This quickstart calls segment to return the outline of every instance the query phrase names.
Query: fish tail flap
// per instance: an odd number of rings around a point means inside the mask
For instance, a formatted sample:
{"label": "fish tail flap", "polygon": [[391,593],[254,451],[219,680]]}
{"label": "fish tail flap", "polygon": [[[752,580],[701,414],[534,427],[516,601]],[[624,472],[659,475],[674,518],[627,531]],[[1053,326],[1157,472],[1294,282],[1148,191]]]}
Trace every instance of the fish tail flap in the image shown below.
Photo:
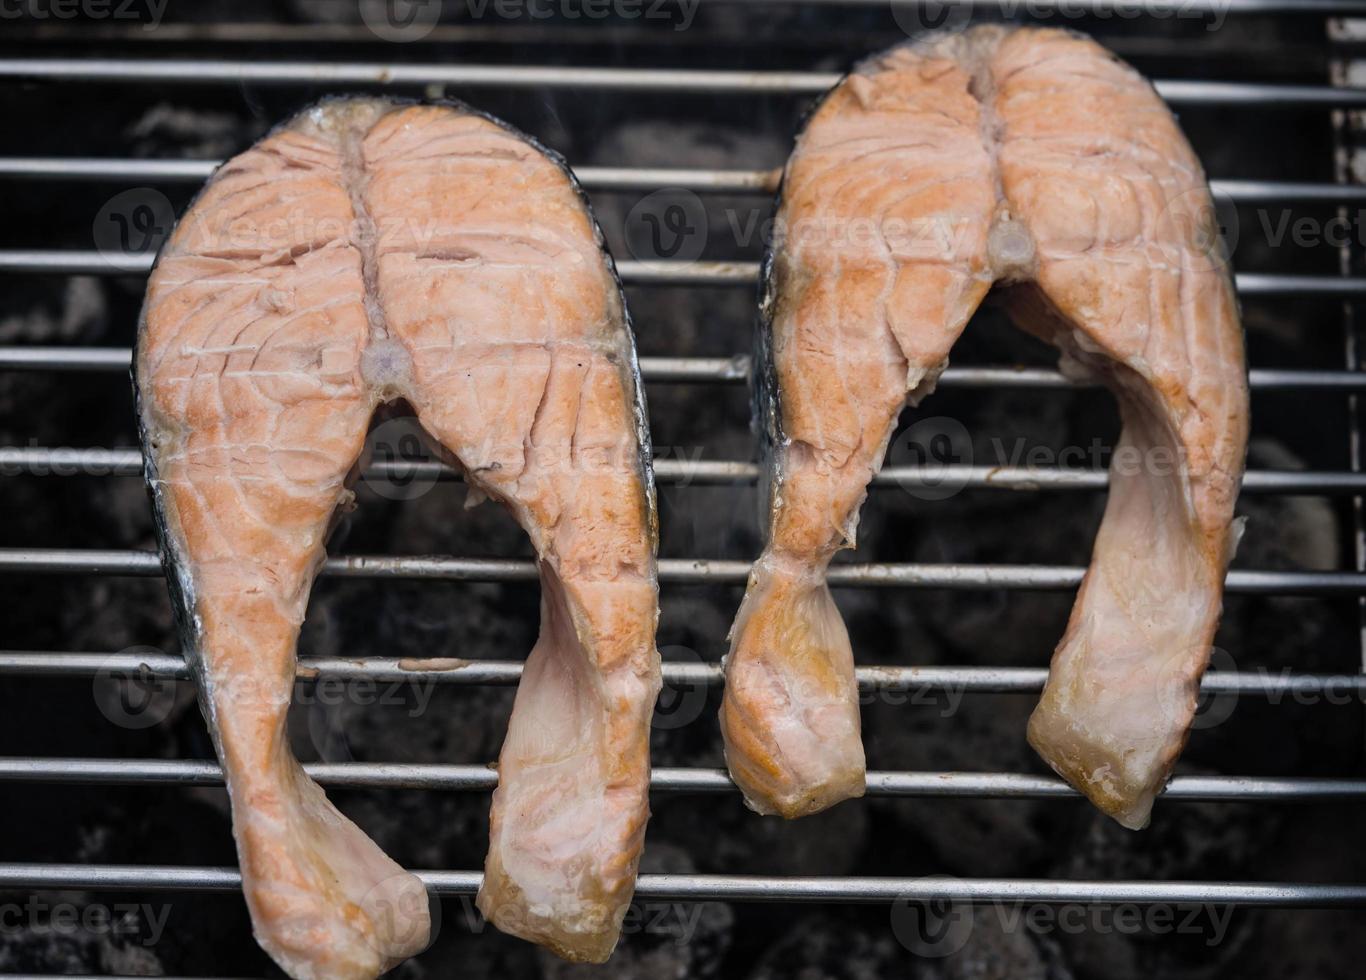
{"label": "fish tail flap", "polygon": [[489,852],[477,904],[482,914],[500,930],[543,945],[570,961],[604,963],[615,947],[632,895],[648,815],[649,763],[647,733],[660,682],[654,639],[654,583],[646,578],[594,582],[563,576],[547,562],[542,564],[541,632],[523,671],[499,764],[499,784],[492,803]]}
{"label": "fish tail flap", "polygon": [[[244,874],[245,892],[258,942],[291,977],[370,980],[424,950],[430,942],[431,920],[428,894],[421,880],[392,861],[362,830],[333,807],[320,788],[293,761],[281,768],[283,786],[238,787],[234,795],[234,820]],[[263,805],[271,797],[290,812],[282,822],[266,818]]]}
{"label": "fish tail flap", "polygon": [[1032,714],[1028,726],[1028,741],[1057,774],[1082,793],[1100,810],[1131,831],[1143,830],[1149,823],[1153,804],[1162,787],[1131,766],[1122,746],[1105,744],[1104,735],[1071,728],[1054,701],[1045,698]]}
{"label": "fish tail flap", "polygon": [[1091,40],[1065,32],[1019,30],[1004,39],[988,64],[993,83],[992,108],[1000,123],[997,159],[1003,200],[1034,238],[1033,284],[1007,293],[1007,308],[1019,326],[1061,348],[1065,375],[1093,375],[1114,391],[1124,424],[1109,467],[1109,497],[1087,572],[1028,730],[1030,742],[1055,770],[1123,825],[1137,830],[1147,823],[1154,798],[1166,784],[1195,719],[1199,680],[1209,661],[1222,602],[1223,579],[1247,437],[1248,399],[1242,333],[1225,263],[1191,226],[1206,221],[1210,196],[1195,152],[1147,81]]}
{"label": "fish tail flap", "polygon": [[1127,828],[1144,827],[1155,795],[1163,788],[1183,747],[1196,712],[1199,679],[1207,666],[1221,605],[1223,555],[1192,522],[1183,475],[1123,465],[1118,461],[1169,441],[1167,429],[1129,407],[1110,476],[1111,490],[1090,566],[1081,587],[1066,632],[1053,657],[1044,694],[1029,723],[1029,741],[1051,767]]}
{"label": "fish tail flap", "polygon": [[857,687],[849,636],[820,569],[785,565],[769,554],[757,562],[731,636],[731,648],[725,663],[726,684],[721,715],[728,767],[750,808],[762,814],[776,814],[790,819],[818,812],[841,801],[864,795],[865,761],[861,738]]}
{"label": "fish tail flap", "polygon": [[1029,721],[1029,742],[1049,766],[1130,831],[1145,828],[1154,800],[1168,782],[1198,708],[1199,680],[1210,660],[1210,636],[1218,610],[1216,593],[1212,610],[1201,612],[1175,611],[1162,622],[1162,611],[1149,610],[1155,629],[1145,636],[1116,618],[1115,605],[1131,598],[1105,578],[1105,569],[1092,569],[1072,616],[1072,623],[1055,653],[1044,694]]}

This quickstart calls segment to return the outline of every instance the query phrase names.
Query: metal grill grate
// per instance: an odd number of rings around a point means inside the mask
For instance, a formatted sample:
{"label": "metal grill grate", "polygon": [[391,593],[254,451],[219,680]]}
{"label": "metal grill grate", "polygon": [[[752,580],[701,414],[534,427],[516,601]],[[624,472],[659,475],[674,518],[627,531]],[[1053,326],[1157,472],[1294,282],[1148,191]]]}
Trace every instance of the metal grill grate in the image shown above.
{"label": "metal grill grate", "polygon": [[[833,73],[528,66],[53,57],[0,59],[0,83],[352,85],[530,90],[612,90],[643,99],[658,95],[811,96],[838,81]],[[777,902],[887,902],[897,899],[1001,900],[1043,903],[1202,902],[1265,907],[1366,907],[1366,885],[1182,881],[1090,881],[645,874],[637,887],[641,898]],[[1077,587],[1083,568],[1045,565],[864,563],[833,566],[832,586],[954,589],[1065,590]],[[110,866],[72,864],[0,864],[0,887],[231,891],[241,886],[236,870],[216,867]],[[60,758],[0,758],[0,781],[14,783],[220,785],[218,765],[198,761]],[[1284,107],[1328,111],[1366,107],[1366,89],[1177,79],[1158,82],[1159,92],[1177,106],[1219,106],[1232,112]],[[198,183],[218,162],[75,157],[0,157],[0,181]],[[1052,798],[1078,795],[1060,780],[1014,772],[869,772],[869,796]],[[1366,778],[1179,776],[1167,788],[1165,799],[1199,801],[1366,801]],[[534,582],[531,561],[421,556],[349,556],[329,559],[325,576]],[[734,169],[580,168],[578,174],[589,191],[647,191],[679,187],[703,193],[771,194],[776,171],[745,169],[740,159]],[[1043,688],[1043,668],[862,666],[858,678],[864,690],[955,689],[970,693],[1033,693]],[[342,763],[307,767],[323,785],[489,792],[498,778],[486,765]],[[521,663],[483,660],[413,671],[396,660],[303,658],[308,677],[428,680],[453,685],[515,685]],[[182,659],[165,655],[0,651],[0,676],[92,677],[110,669],[189,679]],[[0,475],[139,477],[142,463],[137,449],[62,449],[32,446],[0,448]],[[2,548],[0,573],[159,576],[161,567],[152,552]],[[1097,492],[1107,485],[1103,470],[952,466],[933,471],[970,489]],[[1366,596],[1366,571],[1355,567],[1328,571],[1234,570],[1227,581],[1231,594]],[[1366,697],[1366,675],[1215,671],[1204,679],[1204,691],[1254,697],[1335,691]],[[754,262],[621,262],[623,281],[635,286],[752,286],[758,270]],[[129,364],[127,349],[0,346],[0,371],[124,372]],[[1274,202],[1345,205],[1366,201],[1366,186],[1219,178],[1214,191],[1238,203]],[[1244,488],[1248,494],[1307,494],[1349,497],[1357,507],[1366,492],[1366,472],[1250,470]],[[1366,391],[1366,372],[1253,365],[1250,382],[1255,391],[1293,391],[1330,400]],[[1247,273],[1237,276],[1241,296],[1355,297],[1366,294],[1366,276]],[[0,249],[0,274],[128,275],[96,251]],[[744,384],[748,358],[686,356],[641,358],[645,381],[721,385]],[[943,375],[942,387],[1056,389],[1073,386],[1053,369],[1001,367],[953,367]],[[664,459],[655,464],[658,481],[720,486],[754,482],[758,468],[749,461],[705,460],[686,465]],[[699,558],[660,561],[662,584],[744,583],[747,562]],[[651,784],[654,792],[734,793],[724,770],[657,767]],[[1230,2],[1228,13],[1366,14],[1366,3]],[[472,895],[480,880],[472,871],[426,871],[419,874],[441,895]],[[722,683],[719,665],[666,663],[666,681],[714,686]],[[880,485],[913,485],[925,475],[917,466],[891,466],[876,478]],[[453,479],[453,472],[431,463],[421,474]],[[810,5],[858,5],[847,0],[806,0]]]}

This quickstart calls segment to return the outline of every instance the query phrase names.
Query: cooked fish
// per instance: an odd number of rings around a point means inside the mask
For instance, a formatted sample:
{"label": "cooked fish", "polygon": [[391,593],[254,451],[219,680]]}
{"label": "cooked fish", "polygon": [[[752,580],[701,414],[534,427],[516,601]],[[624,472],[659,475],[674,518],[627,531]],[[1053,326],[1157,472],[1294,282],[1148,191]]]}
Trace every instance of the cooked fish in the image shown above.
{"label": "cooked fish", "polygon": [[471,488],[505,504],[529,533],[538,555],[542,587],[541,637],[530,653],[501,756],[480,909],[496,925],[576,959],[599,961],[610,955],[631,896],[648,812],[648,727],[659,683],[653,486],[638,369],[619,285],[585,201],[561,160],[508,127],[463,106],[418,106],[371,100],[332,100],[306,111],[221,168],[179,224],[151,276],[135,364],[147,473],[179,622],[227,780],[247,901],[258,940],[287,973],[298,978],[370,978],[425,947],[430,932],[426,891],[330,804],[290,753],[284,726],[295,674],[295,644],[332,516],[345,501],[377,405],[403,402],[461,467]]}
{"label": "cooked fish", "polygon": [[1127,828],[1143,828],[1188,736],[1220,613],[1225,574],[1243,527],[1233,514],[1244,468],[1249,420],[1245,359],[1237,305],[1202,168],[1171,114],[1145,79],[1093,42],[1061,32],[1024,32],[1004,38],[990,65],[997,112],[1004,124],[999,171],[1011,212],[1032,231],[1038,252],[1034,283],[1009,298],[1017,323],[1062,348],[1067,365],[1105,381],[1117,396],[1124,425],[1110,469],[1109,498],[1090,564],[1029,731],[1030,742],[1056,771]]}
{"label": "cooked fish", "polygon": [[722,719],[729,768],[753,809],[795,817],[863,793],[864,768],[850,643],[824,579],[835,552],[852,545],[866,486],[880,466],[901,408],[930,394],[968,317],[995,283],[1016,323],[1060,347],[1066,370],[1100,377],[1117,393],[1124,421],[1109,503],[1089,569],[1029,739],[1052,766],[1126,826],[1143,825],[1185,739],[1219,613],[1223,576],[1238,534],[1232,511],[1242,474],[1248,411],[1241,333],[1230,278],[1211,226],[1212,207],[1199,162],[1150,84],[1090,39],[1063,31],[985,27],[906,44],[862,64],[824,99],[802,133],[785,171],[777,222],[781,236],[767,261],[756,374],[763,427],[769,441],[766,548],[755,565],[731,638]]}

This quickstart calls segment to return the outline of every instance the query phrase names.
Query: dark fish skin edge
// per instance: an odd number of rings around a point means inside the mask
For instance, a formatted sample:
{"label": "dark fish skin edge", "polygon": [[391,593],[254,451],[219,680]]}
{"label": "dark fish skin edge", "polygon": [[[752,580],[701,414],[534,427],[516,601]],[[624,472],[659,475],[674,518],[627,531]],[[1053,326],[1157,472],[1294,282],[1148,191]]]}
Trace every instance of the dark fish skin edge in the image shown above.
{"label": "dark fish skin edge", "polygon": [[[751,425],[758,446],[759,484],[758,502],[760,530],[766,544],[770,531],[771,518],[781,474],[776,472],[777,461],[776,450],[787,440],[782,425],[782,399],[772,347],[773,320],[781,288],[776,278],[777,236],[772,236],[766,244],[760,265],[751,375]],[[793,154],[800,139],[821,107],[850,77],[861,72],[899,48],[930,45],[943,35],[931,32],[857,59],[832,86],[810,103],[803,112],[794,135]],[[790,154],[773,199],[773,213],[775,218],[781,213],[788,166],[791,160]]]}
{"label": "dark fish skin edge", "polygon": [[[777,451],[787,439],[782,424],[782,401],[773,349],[773,320],[780,293],[776,270],[778,228],[766,243],[761,261],[757,295],[757,309],[754,323],[750,385],[751,407],[751,427],[757,446],[759,477],[757,500],[759,529],[766,545],[771,531],[771,520],[781,476],[777,471]],[[865,57],[848,70],[837,83],[817,98],[804,110],[793,138],[794,154],[798,141],[822,105],[863,64],[871,59]],[[781,212],[790,155],[773,198],[773,213],[775,220]]]}
{"label": "dark fish skin edge", "polygon": [[[621,366],[630,382],[639,468],[645,490],[652,551],[658,553],[658,515],[647,407],[636,348],[634,328],[619,274],[585,190],[562,155],[504,121],[455,98],[427,100],[388,97],[380,98],[360,94],[327,96],[291,115],[250,145],[254,145],[293,125],[299,117],[335,102],[357,99],[383,102],[395,108],[420,105],[441,106],[483,118],[546,155],[567,178],[588,214],[598,248],[605,260],[622,311],[624,332],[620,339],[627,362]],[[208,722],[219,756],[218,725],[207,691],[204,660],[197,654],[202,633],[194,611],[196,598],[187,560],[179,553],[160,483],[155,454],[147,424],[147,407],[138,371],[147,315],[146,297],[138,321],[130,373],[146,486],[152,504],[158,551],[170,594],[182,652],[194,675],[202,712]],[[191,200],[178,222],[192,209],[235,154],[214,170]],[[171,235],[166,237],[153,263],[153,271],[159,266]]]}

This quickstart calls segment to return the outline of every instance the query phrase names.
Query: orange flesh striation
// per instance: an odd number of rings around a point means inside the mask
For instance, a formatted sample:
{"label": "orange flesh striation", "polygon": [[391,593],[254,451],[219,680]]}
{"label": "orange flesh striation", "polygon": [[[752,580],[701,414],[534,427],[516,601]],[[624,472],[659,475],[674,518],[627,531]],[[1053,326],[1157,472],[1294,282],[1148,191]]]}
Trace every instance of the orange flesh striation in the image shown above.
{"label": "orange flesh striation", "polygon": [[1028,734],[1048,762],[1126,826],[1142,826],[1184,742],[1219,613],[1223,576],[1238,534],[1233,515],[1246,446],[1248,405],[1241,331],[1226,264],[1209,225],[1212,208],[1202,170],[1168,110],[1143,79],[1089,39],[1063,31],[986,27],[903,46],[865,64],[830,93],[805,129],[787,166],[778,224],[785,234],[774,258],[769,339],[781,403],[768,539],[732,632],[722,719],[730,769],[754,810],[793,817],[862,793],[864,769],[851,650],[823,579],[834,552],[852,546],[860,507],[903,406],[929,394],[968,318],[993,284],[1005,284],[1007,308],[1020,326],[1059,346],[1069,367],[1096,374],[1116,391],[1126,425],[1116,461],[1138,453],[1138,469],[1113,468],[1110,501],[1092,563]]}
{"label": "orange flesh striation", "polygon": [[483,116],[459,109],[354,100],[323,103],[224,166],[179,225],[151,278],[137,360],[143,422],[169,562],[181,588],[202,676],[204,701],[227,777],[247,900],[262,947],[293,977],[372,977],[425,947],[429,930],[426,891],[336,810],[296,764],[284,736],[297,637],[327,532],[377,405],[403,398],[431,436],[456,457],[471,485],[508,506],[537,547],[543,582],[543,626],[520,687],[502,755],[481,908],[493,923],[576,959],[602,961],[613,948],[633,887],[648,811],[648,728],[659,682],[653,498],[639,440],[632,344],[621,299],[585,205],[560,165],[526,140]]}

